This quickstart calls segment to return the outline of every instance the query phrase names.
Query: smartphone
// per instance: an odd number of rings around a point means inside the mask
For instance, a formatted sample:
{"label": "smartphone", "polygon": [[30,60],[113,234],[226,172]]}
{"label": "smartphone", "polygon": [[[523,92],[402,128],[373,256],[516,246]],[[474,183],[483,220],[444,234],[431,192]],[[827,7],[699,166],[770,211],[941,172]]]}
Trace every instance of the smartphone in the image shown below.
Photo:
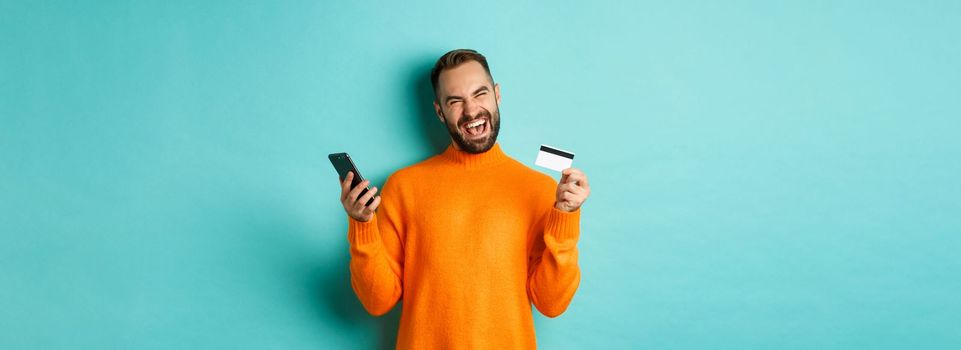
{"label": "smartphone", "polygon": [[[347,153],[334,153],[327,155],[335,169],[338,173],[341,183],[345,180],[345,179],[349,171],[354,173],[351,185],[351,189],[355,188],[360,183],[364,180],[350,157]],[[368,187],[364,188],[358,196],[358,198],[362,197],[370,188]],[[364,205],[368,206],[373,202],[374,198],[373,197]]]}

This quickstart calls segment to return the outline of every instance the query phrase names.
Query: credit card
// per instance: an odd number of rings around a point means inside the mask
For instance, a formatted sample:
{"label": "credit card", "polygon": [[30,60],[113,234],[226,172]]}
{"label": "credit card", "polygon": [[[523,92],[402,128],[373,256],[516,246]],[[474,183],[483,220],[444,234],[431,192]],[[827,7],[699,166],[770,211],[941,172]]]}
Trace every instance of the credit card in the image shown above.
{"label": "credit card", "polygon": [[573,161],[574,155],[572,152],[567,151],[546,145],[541,145],[540,150],[535,161],[535,164],[542,167],[557,171],[563,171],[563,170],[571,167]]}

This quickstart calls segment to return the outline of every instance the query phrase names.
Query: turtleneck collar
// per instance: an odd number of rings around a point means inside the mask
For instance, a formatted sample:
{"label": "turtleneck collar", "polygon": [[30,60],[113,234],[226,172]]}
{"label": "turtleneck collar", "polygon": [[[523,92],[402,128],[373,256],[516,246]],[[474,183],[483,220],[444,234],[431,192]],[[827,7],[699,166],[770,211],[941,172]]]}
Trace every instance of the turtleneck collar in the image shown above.
{"label": "turtleneck collar", "polygon": [[499,143],[495,143],[488,151],[477,154],[473,154],[456,149],[452,143],[447,148],[441,155],[444,159],[469,169],[486,167],[510,158],[500,148]]}

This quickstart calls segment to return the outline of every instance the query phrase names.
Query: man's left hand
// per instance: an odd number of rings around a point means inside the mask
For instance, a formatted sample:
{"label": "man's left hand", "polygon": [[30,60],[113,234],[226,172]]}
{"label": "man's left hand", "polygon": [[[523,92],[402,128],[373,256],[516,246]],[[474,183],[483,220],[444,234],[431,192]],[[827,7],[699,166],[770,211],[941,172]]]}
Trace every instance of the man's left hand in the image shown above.
{"label": "man's left hand", "polygon": [[590,194],[590,188],[587,177],[582,171],[576,168],[569,168],[562,171],[562,176],[556,191],[555,208],[562,211],[569,212],[577,211]]}

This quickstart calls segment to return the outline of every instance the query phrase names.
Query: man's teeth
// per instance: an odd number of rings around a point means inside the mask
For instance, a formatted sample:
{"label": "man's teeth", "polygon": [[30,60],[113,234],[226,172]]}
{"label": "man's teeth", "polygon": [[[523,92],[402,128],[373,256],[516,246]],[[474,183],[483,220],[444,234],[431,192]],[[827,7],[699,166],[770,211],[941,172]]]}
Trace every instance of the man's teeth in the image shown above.
{"label": "man's teeth", "polygon": [[478,120],[467,124],[467,128],[473,128],[484,124],[485,122],[485,120]]}

